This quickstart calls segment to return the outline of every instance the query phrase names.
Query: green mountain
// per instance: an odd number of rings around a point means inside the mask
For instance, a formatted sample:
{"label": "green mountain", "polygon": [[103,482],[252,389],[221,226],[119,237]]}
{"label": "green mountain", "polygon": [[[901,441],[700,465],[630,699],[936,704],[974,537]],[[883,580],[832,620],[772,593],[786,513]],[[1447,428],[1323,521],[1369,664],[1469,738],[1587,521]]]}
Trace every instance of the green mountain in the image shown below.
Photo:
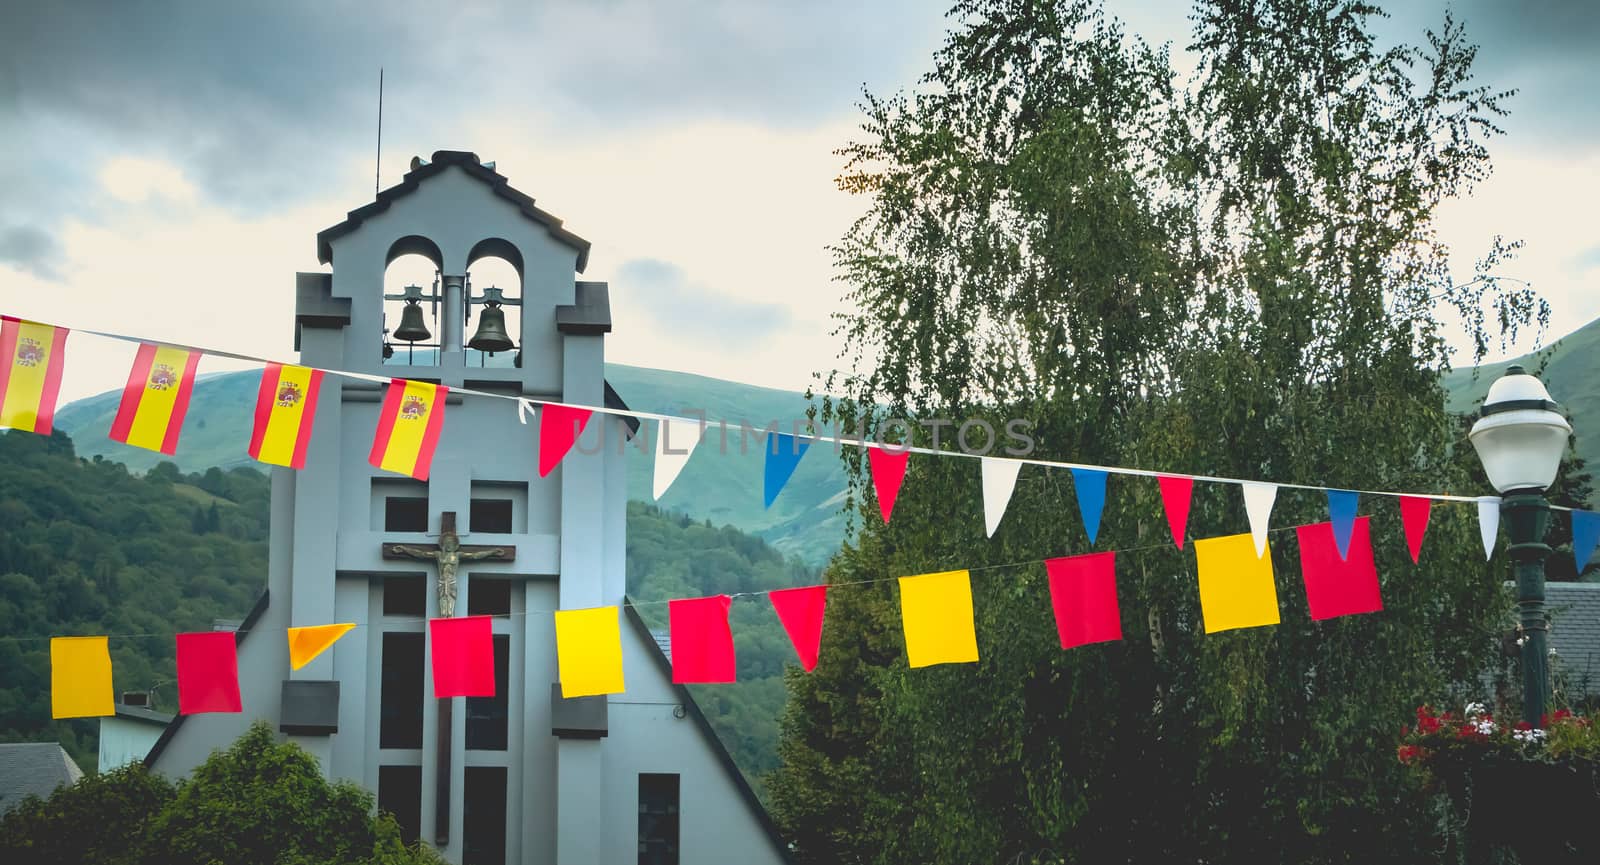
{"label": "green mountain", "polygon": [[[763,441],[759,435],[741,436],[741,420],[757,431],[776,420],[780,430],[791,431],[794,421],[805,418],[806,402],[801,394],[681,373],[608,363],[607,380],[630,407],[641,412],[687,415],[703,412],[708,419],[729,421],[725,432],[714,424],[671,489],[658,504],[665,508],[758,536],[781,552],[820,568],[844,540],[845,522],[841,509],[846,478],[832,448],[816,447],[803,461],[770,510],[762,506]],[[55,424],[75,439],[80,455],[118,461],[141,473],[170,458],[184,472],[255,465],[246,454],[260,373],[247,370],[200,377],[175,457],[114,443],[107,437],[121,393],[109,392],[67,404],[57,412]],[[629,499],[651,501],[653,454],[629,451]]]}
{"label": "green mountain", "polygon": [[1465,413],[1477,410],[1491,384],[1511,364],[1521,364],[1529,371],[1539,375],[1556,401],[1562,404],[1571,415],[1578,455],[1586,461],[1591,470],[1600,465],[1600,318],[1554,342],[1544,350],[1500,363],[1453,371],[1445,376],[1443,383],[1449,395],[1450,408]]}

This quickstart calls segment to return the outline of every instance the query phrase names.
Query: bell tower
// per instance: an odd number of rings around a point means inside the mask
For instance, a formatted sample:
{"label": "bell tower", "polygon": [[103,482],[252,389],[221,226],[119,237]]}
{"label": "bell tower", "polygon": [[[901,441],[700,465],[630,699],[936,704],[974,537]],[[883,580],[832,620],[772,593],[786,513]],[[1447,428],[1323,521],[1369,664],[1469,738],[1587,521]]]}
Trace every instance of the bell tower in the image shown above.
{"label": "bell tower", "polygon": [[[777,862],[783,857],[758,802],[682,687],[672,685],[667,660],[624,596],[628,439],[640,430],[604,379],[604,343],[611,326],[607,285],[579,280],[590,246],[471,152],[441,151],[414,163],[401,181],[317,236],[317,256],[329,271],[296,274],[295,346],[304,364],[354,375],[325,375],[303,470],[273,469],[268,591],[241,629],[239,658],[244,714],[179,716],[146,761],[169,775],[185,774],[260,718],[317,756],[326,774],[369,789],[407,836],[433,845],[452,863],[474,863]],[[626,695],[562,698],[557,678],[553,611],[621,606]],[[368,462],[388,379],[425,380],[450,387],[427,481],[378,469]],[[428,620],[463,615],[490,617],[493,643],[494,697],[434,698]],[[571,452],[546,476],[538,472],[538,424],[521,424],[517,398],[611,408],[592,417]],[[300,670],[289,670],[285,628],[334,623],[358,626]]]}

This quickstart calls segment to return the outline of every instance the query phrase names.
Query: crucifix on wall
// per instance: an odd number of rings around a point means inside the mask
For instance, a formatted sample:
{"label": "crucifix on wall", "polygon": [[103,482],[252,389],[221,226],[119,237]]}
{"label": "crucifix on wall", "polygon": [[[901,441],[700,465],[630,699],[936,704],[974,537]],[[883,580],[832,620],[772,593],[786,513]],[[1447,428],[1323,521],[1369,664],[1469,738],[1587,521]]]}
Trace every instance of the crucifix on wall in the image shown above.
{"label": "crucifix on wall", "polygon": [[[438,615],[442,618],[454,616],[457,593],[457,571],[463,561],[488,560],[515,561],[515,547],[500,545],[461,545],[456,529],[456,513],[451,511],[441,513],[439,543],[432,545],[398,544],[383,544],[381,554],[385,560],[413,560],[432,561],[437,569],[436,589],[438,600]],[[450,801],[452,698],[442,698],[438,700],[439,718],[437,746],[438,767],[436,825],[436,844],[448,844]]]}

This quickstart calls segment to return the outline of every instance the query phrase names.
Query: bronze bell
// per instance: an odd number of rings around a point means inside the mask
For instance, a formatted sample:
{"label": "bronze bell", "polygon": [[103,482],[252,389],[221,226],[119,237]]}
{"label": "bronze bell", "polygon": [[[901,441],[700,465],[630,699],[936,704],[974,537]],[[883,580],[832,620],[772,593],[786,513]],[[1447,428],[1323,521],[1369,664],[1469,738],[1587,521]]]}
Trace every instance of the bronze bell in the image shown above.
{"label": "bronze bell", "polygon": [[396,339],[408,342],[424,341],[430,338],[431,334],[424,322],[423,311],[417,301],[408,299],[402,311],[401,320],[393,334]]}
{"label": "bronze bell", "polygon": [[480,322],[477,330],[467,347],[488,353],[493,353],[510,349],[515,346],[506,331],[505,314],[500,302],[501,290],[491,287],[485,290],[485,306],[480,315]]}

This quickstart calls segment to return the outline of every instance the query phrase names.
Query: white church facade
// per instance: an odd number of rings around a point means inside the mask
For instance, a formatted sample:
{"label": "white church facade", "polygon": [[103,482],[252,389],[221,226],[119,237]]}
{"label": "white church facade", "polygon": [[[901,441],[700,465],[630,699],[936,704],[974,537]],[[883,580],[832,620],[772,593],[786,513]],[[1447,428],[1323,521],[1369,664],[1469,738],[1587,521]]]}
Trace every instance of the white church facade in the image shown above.
{"label": "white church facade", "polygon": [[[303,470],[273,469],[268,591],[237,632],[244,713],[181,716],[167,727],[146,761],[161,772],[180,777],[262,719],[316,756],[329,778],[350,780],[370,790],[408,836],[422,839],[456,863],[757,865],[786,861],[785,851],[763,809],[632,609],[624,608],[622,630],[626,694],[569,699],[559,694],[552,610],[625,604],[626,465],[632,450],[614,443],[638,431],[637,420],[597,413],[565,460],[544,478],[537,471],[537,424],[522,425],[514,401],[451,395],[427,482],[378,470],[367,463],[383,397],[382,384],[326,376]],[[442,150],[317,238],[318,256],[332,271],[296,275],[296,344],[306,365],[443,383],[451,388],[626,409],[604,380],[605,338],[611,327],[607,285],[577,280],[590,247],[473,153]],[[425,620],[441,614],[435,562],[384,554],[398,544],[431,549],[453,527],[465,547],[500,548],[499,555],[460,563],[454,614],[493,615],[496,697],[434,700]],[[290,671],[285,628],[338,622],[359,625],[303,669]],[[431,261],[436,276],[417,302],[384,298],[386,270],[404,254]],[[518,284],[501,285],[507,305],[491,312],[473,269],[489,257],[510,264]],[[490,338],[493,356],[471,347],[473,322],[489,330],[500,312],[518,343]],[[413,353],[394,331],[417,338],[427,348]]]}

